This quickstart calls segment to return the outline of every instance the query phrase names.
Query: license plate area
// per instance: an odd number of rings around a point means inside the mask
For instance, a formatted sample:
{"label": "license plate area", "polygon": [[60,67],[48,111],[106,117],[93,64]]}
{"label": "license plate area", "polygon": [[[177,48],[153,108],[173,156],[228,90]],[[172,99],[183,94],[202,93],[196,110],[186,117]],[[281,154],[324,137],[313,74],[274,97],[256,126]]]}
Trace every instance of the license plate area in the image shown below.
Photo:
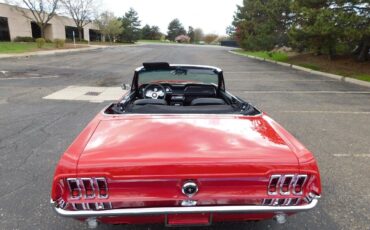
{"label": "license plate area", "polygon": [[165,222],[167,222],[164,224],[168,227],[191,226],[208,226],[212,224],[212,214],[208,213],[198,213],[190,214],[192,213],[188,214],[170,214],[166,215]]}

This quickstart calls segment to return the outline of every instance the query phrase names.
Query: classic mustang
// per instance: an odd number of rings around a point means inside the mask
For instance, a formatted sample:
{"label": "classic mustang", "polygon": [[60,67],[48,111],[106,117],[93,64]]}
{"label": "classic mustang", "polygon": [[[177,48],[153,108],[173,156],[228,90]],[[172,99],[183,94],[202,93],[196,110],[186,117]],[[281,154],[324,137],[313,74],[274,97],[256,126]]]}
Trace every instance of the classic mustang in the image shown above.
{"label": "classic mustang", "polygon": [[187,65],[170,65],[166,63],[144,63],[143,67],[136,69],[130,89],[118,102],[108,106],[91,121],[62,156],[56,170],[52,185],[51,200],[54,210],[63,217],[71,217],[86,222],[90,228],[96,227],[98,223],[119,224],[162,223],[168,226],[207,225],[214,222],[259,220],[273,218],[279,223],[284,223],[287,216],[298,212],[310,210],[316,206],[321,193],[320,177],[316,161],[311,153],[287,131],[265,114],[248,103],[226,91],[222,70],[216,67]]}

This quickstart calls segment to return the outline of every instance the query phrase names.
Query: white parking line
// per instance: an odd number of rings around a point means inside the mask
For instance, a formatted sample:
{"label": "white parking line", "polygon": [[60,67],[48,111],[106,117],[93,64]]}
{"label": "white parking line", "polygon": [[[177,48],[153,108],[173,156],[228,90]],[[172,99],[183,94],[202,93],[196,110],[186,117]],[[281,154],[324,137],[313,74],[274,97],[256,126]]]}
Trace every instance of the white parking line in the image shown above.
{"label": "white parking line", "polygon": [[272,82],[333,82],[338,80],[320,80],[302,79],[272,79],[254,78],[243,77],[241,78],[231,78],[225,77],[225,80],[230,81],[255,81]]}
{"label": "white parking line", "polygon": [[229,71],[231,72],[224,71],[224,74],[248,74],[252,73],[254,74],[259,73],[263,74],[264,73],[271,74],[271,73],[275,74],[277,73],[286,74],[286,72],[284,71]]}
{"label": "white parking line", "polygon": [[23,80],[38,79],[46,79],[57,78],[60,76],[53,75],[49,75],[51,76],[47,76],[31,77],[12,77],[0,78],[0,80]]}
{"label": "white parking line", "polygon": [[370,115],[370,111],[366,112],[367,111],[307,111],[301,110],[303,111],[295,110],[297,111],[291,110],[293,111],[281,111],[279,112],[288,113],[307,113],[324,114],[355,114],[359,114]]}
{"label": "white parking line", "polygon": [[363,158],[370,157],[370,154],[333,154],[334,157],[350,157]]}
{"label": "white parking line", "polygon": [[238,91],[243,93],[258,94],[370,94],[370,91]]}

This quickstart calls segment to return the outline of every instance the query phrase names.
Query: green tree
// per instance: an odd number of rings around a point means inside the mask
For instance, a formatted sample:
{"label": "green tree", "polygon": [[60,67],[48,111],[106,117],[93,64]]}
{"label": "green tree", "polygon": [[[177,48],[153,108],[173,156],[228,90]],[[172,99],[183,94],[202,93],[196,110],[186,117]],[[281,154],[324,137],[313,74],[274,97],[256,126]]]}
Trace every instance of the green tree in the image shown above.
{"label": "green tree", "polygon": [[154,40],[160,40],[163,34],[160,32],[160,28],[157,26],[152,26],[151,29],[151,39]]}
{"label": "green tree", "polygon": [[189,26],[187,35],[190,39],[190,43],[194,43],[195,41],[195,35],[194,28],[191,26]]}
{"label": "green tree", "polygon": [[119,35],[123,32],[122,23],[121,21],[116,18],[112,12],[106,11],[107,12],[103,12],[95,22],[98,26],[100,31],[111,43],[114,42],[118,35]]}
{"label": "green tree", "polygon": [[355,48],[354,53],[358,61],[364,61],[368,59],[368,54],[370,46],[370,17],[369,4],[361,0],[353,0],[349,1],[339,0],[295,0],[292,5],[292,9],[295,16],[292,27],[289,32],[292,45],[301,50],[306,50],[315,52],[318,55],[327,53],[331,60],[335,57],[338,51],[343,54],[348,53]]}
{"label": "green tree", "polygon": [[249,50],[269,50],[278,45],[280,46],[288,44],[287,30],[290,25],[291,19],[290,6],[291,0],[244,0],[242,5],[238,7],[234,17],[233,25],[235,28],[235,36],[238,40],[242,48]]}
{"label": "green tree", "polygon": [[160,40],[160,39],[162,35],[158,26],[151,26],[147,24],[141,29],[142,35],[142,39],[151,40]]}
{"label": "green tree", "polygon": [[127,12],[125,14],[120,20],[122,23],[123,31],[120,37],[121,41],[124,42],[133,43],[140,39],[141,33],[140,27],[141,23],[139,19],[138,14],[133,8],[129,8],[131,9]]}
{"label": "green tree", "polygon": [[167,35],[167,39],[174,41],[177,36],[181,35],[185,35],[186,33],[186,31],[183,26],[179,20],[180,19],[174,19],[169,23]]}
{"label": "green tree", "polygon": [[147,23],[141,30],[141,38],[147,40],[151,40],[151,28]]}

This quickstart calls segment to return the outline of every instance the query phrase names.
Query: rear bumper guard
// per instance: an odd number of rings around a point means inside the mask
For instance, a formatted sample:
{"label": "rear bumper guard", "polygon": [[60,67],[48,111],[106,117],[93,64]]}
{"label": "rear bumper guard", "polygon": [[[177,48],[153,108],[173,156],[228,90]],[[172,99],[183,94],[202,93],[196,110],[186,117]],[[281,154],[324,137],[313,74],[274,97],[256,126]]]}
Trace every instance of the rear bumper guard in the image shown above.
{"label": "rear bumper guard", "polygon": [[294,213],[306,211],[313,209],[318,203],[318,198],[313,198],[310,203],[304,205],[296,206],[254,206],[249,205],[245,206],[205,206],[183,207],[169,207],[147,208],[129,208],[121,209],[101,210],[97,211],[87,210],[83,210],[75,211],[65,210],[57,206],[55,202],[51,201],[52,206],[56,213],[62,216],[66,217],[81,218],[108,217],[137,215],[159,215],[178,214],[201,213]]}

